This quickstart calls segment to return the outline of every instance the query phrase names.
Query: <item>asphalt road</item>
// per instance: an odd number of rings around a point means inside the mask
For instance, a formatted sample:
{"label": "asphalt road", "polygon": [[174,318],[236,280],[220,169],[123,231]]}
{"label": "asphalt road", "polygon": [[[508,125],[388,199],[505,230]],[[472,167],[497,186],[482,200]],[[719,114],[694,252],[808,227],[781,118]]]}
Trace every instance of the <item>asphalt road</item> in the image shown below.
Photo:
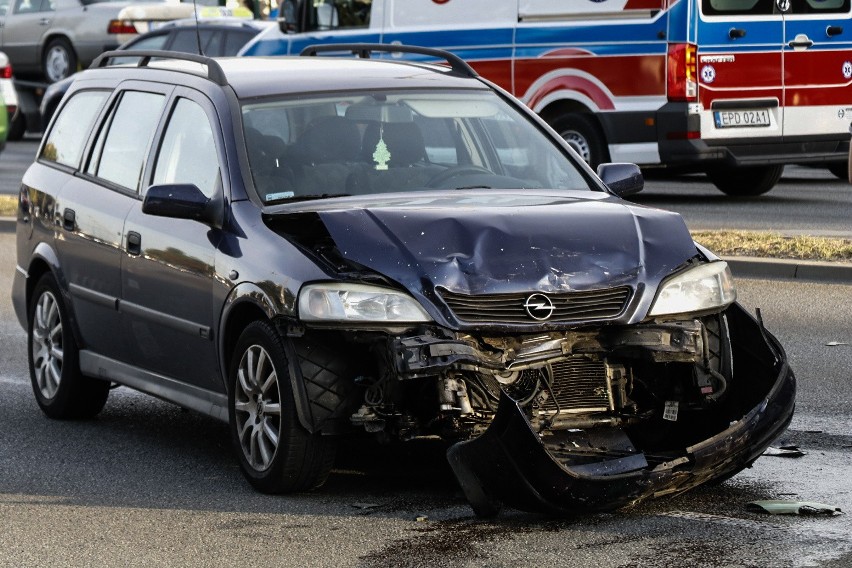
{"label": "asphalt road", "polygon": [[[721,193],[701,175],[664,176],[659,173],[649,172],[645,190],[633,198],[634,202],[676,211],[682,214],[691,229],[730,229],[769,230],[817,235],[852,237],[852,223],[849,218],[852,207],[852,186],[836,178],[825,169],[796,166],[788,166],[779,184],[770,193],[755,198],[733,199]],[[0,194],[17,194],[23,173],[34,157],[38,142],[31,137],[22,142],[8,143],[5,151],[0,154]]]}
{"label": "asphalt road", "polygon": [[[0,233],[0,351],[0,567],[55,566],[224,566],[378,567],[397,566],[491,567],[543,566],[616,568],[848,566],[852,564],[852,529],[847,516],[852,509],[852,430],[850,422],[852,347],[831,342],[852,343],[848,322],[852,317],[848,286],[741,280],[740,295],[747,308],[762,307],[766,323],[783,340],[800,381],[799,408],[785,440],[800,446],[808,455],[798,459],[767,457],[726,483],[612,513],[554,519],[508,511],[490,522],[477,521],[461,496],[439,446],[419,443],[387,448],[360,443],[345,446],[327,485],[318,492],[273,497],[257,494],[245,483],[231,454],[225,425],[120,387],[113,391],[104,411],[95,421],[56,422],[43,417],[31,394],[26,365],[26,339],[12,313],[8,292],[14,268],[13,234]],[[841,507],[848,514],[830,517],[774,517],[747,510],[748,501],[776,498],[818,501]]]}

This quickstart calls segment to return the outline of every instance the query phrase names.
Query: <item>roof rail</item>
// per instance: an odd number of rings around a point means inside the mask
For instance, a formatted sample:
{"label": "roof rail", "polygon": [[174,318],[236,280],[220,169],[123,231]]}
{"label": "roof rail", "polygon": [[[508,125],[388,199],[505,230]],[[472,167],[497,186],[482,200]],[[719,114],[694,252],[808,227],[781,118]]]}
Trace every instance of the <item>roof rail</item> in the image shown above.
{"label": "roof rail", "polygon": [[311,45],[304,48],[301,52],[300,56],[315,56],[322,52],[350,52],[357,55],[361,58],[370,58],[371,52],[396,53],[411,53],[429,56],[445,60],[450,66],[453,72],[470,77],[478,77],[476,71],[466,62],[461,58],[450,52],[438,49],[407,45],[389,44],[356,43],[352,44],[333,44]]}
{"label": "roof rail", "polygon": [[223,86],[229,83],[220,65],[212,58],[196,54],[167,51],[145,50],[115,50],[103,53],[96,58],[91,65],[90,69],[107,67],[108,60],[119,57],[127,57],[140,58],[136,67],[148,67],[152,58],[168,60],[180,60],[198,63],[207,66],[207,78],[219,85]]}

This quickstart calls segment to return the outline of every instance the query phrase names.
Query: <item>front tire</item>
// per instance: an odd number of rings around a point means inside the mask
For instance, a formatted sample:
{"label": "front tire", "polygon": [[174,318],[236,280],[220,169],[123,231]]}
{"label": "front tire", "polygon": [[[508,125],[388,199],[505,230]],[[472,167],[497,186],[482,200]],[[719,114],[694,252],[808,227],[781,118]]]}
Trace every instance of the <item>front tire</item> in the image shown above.
{"label": "front tire", "polygon": [[335,453],[335,442],[330,438],[308,432],[299,421],[289,375],[284,340],[271,324],[264,321],[256,321],[247,326],[237,342],[229,374],[229,416],[232,443],[244,475],[253,487],[261,492],[273,494],[313,489],[324,483],[332,467]]}
{"label": "front tire", "polygon": [[722,167],[710,170],[707,174],[711,182],[722,192],[733,197],[751,197],[761,195],[771,190],[779,181],[783,173],[784,165],[773,165],[769,166],[731,167]]}
{"label": "front tire", "polygon": [[62,37],[58,37],[49,41],[45,47],[42,62],[44,78],[50,83],[54,83],[68,77],[77,71],[77,57],[75,52],[69,41]]}
{"label": "front tire", "polygon": [[79,352],[70,327],[68,315],[55,278],[50,272],[40,278],[33,292],[29,308],[28,331],[28,359],[32,386],[37,403],[47,416],[57,419],[82,419],[94,417],[102,410],[108,398],[110,383],[85,376],[79,371]]}

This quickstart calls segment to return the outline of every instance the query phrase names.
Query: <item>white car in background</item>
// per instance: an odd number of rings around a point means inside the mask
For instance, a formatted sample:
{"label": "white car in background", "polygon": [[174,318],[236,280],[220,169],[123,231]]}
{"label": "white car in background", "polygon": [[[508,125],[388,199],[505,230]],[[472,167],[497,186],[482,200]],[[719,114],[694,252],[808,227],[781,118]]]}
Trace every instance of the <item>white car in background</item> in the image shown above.
{"label": "white car in background", "polygon": [[[167,2],[139,2],[132,0],[113,1],[91,0],[0,0],[0,47],[8,56],[19,75],[37,76],[51,83],[62,79],[87,66],[102,52],[115,48],[138,33],[134,19],[121,19],[119,15],[125,7],[145,8],[137,14],[144,20],[146,27],[153,21],[163,19],[173,19],[177,16],[157,15],[159,11]],[[181,13],[192,14],[192,8],[190,4],[177,10]]]}

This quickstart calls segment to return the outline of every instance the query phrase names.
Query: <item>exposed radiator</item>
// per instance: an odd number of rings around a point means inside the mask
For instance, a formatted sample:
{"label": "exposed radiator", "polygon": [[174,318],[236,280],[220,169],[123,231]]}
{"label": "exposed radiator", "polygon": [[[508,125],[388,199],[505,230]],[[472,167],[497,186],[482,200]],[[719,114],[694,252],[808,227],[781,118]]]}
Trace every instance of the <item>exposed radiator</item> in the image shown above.
{"label": "exposed radiator", "polygon": [[572,356],[550,365],[547,371],[550,379],[550,388],[541,389],[546,395],[537,397],[534,408],[542,414],[551,414],[556,412],[569,413],[605,412],[614,409],[611,381],[608,376],[607,367],[603,361],[581,356]]}

